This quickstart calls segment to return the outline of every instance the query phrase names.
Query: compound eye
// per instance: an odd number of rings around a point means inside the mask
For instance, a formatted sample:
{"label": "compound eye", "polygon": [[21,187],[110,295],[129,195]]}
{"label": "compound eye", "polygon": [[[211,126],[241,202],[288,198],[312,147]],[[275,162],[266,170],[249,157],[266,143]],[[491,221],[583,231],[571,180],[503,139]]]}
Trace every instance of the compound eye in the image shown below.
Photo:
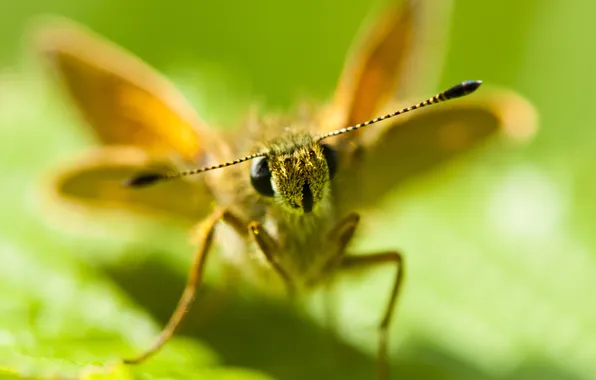
{"label": "compound eye", "polygon": [[251,183],[252,185],[259,194],[270,197],[274,196],[274,192],[272,187],[271,178],[271,172],[269,168],[266,156],[261,158],[257,158],[253,160],[250,173]]}
{"label": "compound eye", "polygon": [[325,144],[321,144],[322,148],[322,151],[326,161],[328,167],[330,180],[331,179],[335,176],[337,169],[337,152],[329,145]]}

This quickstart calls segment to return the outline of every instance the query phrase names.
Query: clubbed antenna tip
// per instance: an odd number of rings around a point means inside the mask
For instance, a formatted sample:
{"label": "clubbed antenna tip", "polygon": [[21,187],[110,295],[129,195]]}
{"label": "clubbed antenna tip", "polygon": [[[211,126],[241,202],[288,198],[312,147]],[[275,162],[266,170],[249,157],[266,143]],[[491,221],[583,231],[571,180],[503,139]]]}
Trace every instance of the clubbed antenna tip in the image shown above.
{"label": "clubbed antenna tip", "polygon": [[446,100],[460,97],[465,96],[473,92],[479,88],[483,81],[477,80],[468,80],[454,86],[444,92],[443,94]]}
{"label": "clubbed antenna tip", "polygon": [[151,185],[157,182],[162,180],[167,179],[167,176],[159,173],[144,173],[129,179],[124,182],[124,186],[137,188]]}

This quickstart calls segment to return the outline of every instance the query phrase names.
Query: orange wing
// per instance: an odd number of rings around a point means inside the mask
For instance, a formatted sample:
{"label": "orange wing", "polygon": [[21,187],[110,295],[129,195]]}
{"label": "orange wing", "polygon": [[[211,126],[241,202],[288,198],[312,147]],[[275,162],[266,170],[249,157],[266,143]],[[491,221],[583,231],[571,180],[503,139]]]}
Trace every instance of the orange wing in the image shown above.
{"label": "orange wing", "polygon": [[168,217],[195,222],[208,214],[212,206],[211,202],[212,196],[204,181],[191,181],[187,179],[167,182],[156,186],[132,190],[122,184],[142,171],[168,172],[175,169],[169,161],[158,160],[141,150],[131,147],[112,146],[97,149],[83,154],[71,165],[64,166],[60,172],[51,179],[51,197],[73,209],[84,209],[130,211],[164,217]]}
{"label": "orange wing", "polygon": [[56,198],[78,207],[110,208],[131,211],[140,211],[178,217],[199,219],[206,215],[212,199],[203,177],[177,181],[148,189],[134,190],[121,186],[124,180],[150,168],[175,170],[173,163],[185,162],[193,167],[204,159],[207,147],[214,149],[220,142],[216,134],[210,133],[181,94],[165,79],[137,58],[79,26],[66,20],[55,20],[42,24],[37,30],[36,46],[61,80],[65,89],[93,132],[107,146],[81,158],[63,169],[52,181],[51,192]]}
{"label": "orange wing", "polygon": [[186,100],[171,84],[143,62],[120,48],[71,22],[54,20],[46,23],[37,30],[37,47],[55,70],[69,95],[91,127],[93,132],[103,143],[111,145],[132,145],[159,155],[177,155],[189,161],[195,161],[206,145],[206,128]]}
{"label": "orange wing", "polygon": [[450,7],[450,1],[404,0],[397,5],[389,6],[379,18],[373,20],[371,27],[366,29],[346,63],[335,93],[333,108],[340,116],[333,128],[356,124],[375,117],[383,105],[392,100],[400,100],[424,93],[430,89],[434,90],[436,79],[441,68],[446,34],[443,29]]}
{"label": "orange wing", "polygon": [[[516,140],[531,136],[536,127],[533,107],[523,98],[508,92],[487,93],[482,89],[470,97],[431,107],[330,139],[337,146],[341,156],[341,167],[336,179],[339,188],[350,190],[336,193],[341,207],[347,212],[356,208],[367,207],[401,183],[437,167],[485,142],[490,137],[501,134]],[[441,69],[447,31],[445,27],[451,4],[451,0],[403,0],[385,10],[379,19],[374,21],[348,61],[339,82],[331,110],[323,114],[322,130],[326,131],[360,123],[420,101],[437,90],[434,83]],[[387,104],[394,104],[388,109]]]}

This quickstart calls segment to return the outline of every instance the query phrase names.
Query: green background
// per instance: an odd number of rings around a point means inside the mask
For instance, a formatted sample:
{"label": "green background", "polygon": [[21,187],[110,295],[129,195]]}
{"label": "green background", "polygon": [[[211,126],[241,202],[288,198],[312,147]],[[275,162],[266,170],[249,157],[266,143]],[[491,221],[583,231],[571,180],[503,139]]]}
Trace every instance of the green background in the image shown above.
{"label": "green background", "polygon": [[[394,379],[593,379],[596,372],[596,262],[594,153],[596,136],[594,102],[596,56],[592,41],[596,3],[590,0],[551,1],[495,1],[455,0],[440,87],[468,79],[481,79],[492,85],[513,89],[530,99],[539,112],[540,130],[533,142],[521,147],[493,145],[400,189],[390,199],[364,216],[365,224],[358,246],[367,251],[397,246],[407,254],[410,273],[391,334]],[[287,108],[302,95],[324,100],[331,95],[347,51],[363,21],[383,7],[380,1],[343,2],[338,0],[222,2],[206,1],[1,1],[0,6],[0,368],[27,374],[71,373],[90,363],[99,364],[143,346],[166,320],[182,288],[191,253],[185,230],[143,221],[106,223],[101,217],[75,218],[50,209],[41,201],[43,175],[92,143],[63,99],[43,77],[26,44],[25,31],[34,16],[50,12],[76,19],[134,52],[175,81],[205,119],[214,124],[234,124],[255,100],[272,109]],[[213,268],[208,287],[180,337],[160,355],[136,372],[147,378],[280,379],[370,379],[374,369],[375,328],[391,276],[390,271],[344,280],[337,292],[337,336],[330,333],[316,307],[306,313],[295,312],[286,305],[227,290]],[[67,232],[48,220],[65,222],[77,233]],[[127,369],[120,369],[120,379],[129,376]]]}

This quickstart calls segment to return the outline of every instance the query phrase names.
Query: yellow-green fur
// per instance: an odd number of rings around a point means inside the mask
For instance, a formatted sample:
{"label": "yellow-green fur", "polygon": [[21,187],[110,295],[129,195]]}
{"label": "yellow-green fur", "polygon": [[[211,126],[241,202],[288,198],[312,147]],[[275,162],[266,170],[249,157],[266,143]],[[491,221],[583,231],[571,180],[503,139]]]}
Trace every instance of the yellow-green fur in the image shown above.
{"label": "yellow-green fur", "polygon": [[[284,126],[284,119],[272,118],[265,121],[261,120],[259,131],[267,131],[268,139],[257,135],[253,140],[245,135],[244,142],[254,141],[254,146],[248,147],[244,144],[236,149],[246,151],[268,151],[267,159],[272,176],[272,181],[275,193],[275,197],[265,197],[257,193],[250,183],[250,162],[231,167],[218,173],[209,173],[210,180],[215,179],[213,188],[218,190],[216,196],[219,205],[230,205],[233,210],[249,220],[259,221],[278,244],[279,251],[274,253],[276,259],[288,274],[297,288],[302,288],[315,278],[326,277],[320,275],[323,268],[336,251],[327,238],[328,233],[342,215],[336,215],[333,199],[333,191],[328,168],[320,143],[316,142],[312,131],[317,129],[313,121],[302,120],[290,126]],[[231,234],[226,234],[222,240],[228,251],[229,256],[240,254],[244,259],[233,258],[241,272],[269,288],[273,287],[271,281],[280,279],[265,260],[253,260],[260,255],[255,246],[249,242],[238,242]],[[313,195],[313,211],[305,214],[300,206],[302,203],[302,187],[307,180]],[[230,244],[235,240],[240,244]],[[248,248],[242,245],[249,243]]]}

